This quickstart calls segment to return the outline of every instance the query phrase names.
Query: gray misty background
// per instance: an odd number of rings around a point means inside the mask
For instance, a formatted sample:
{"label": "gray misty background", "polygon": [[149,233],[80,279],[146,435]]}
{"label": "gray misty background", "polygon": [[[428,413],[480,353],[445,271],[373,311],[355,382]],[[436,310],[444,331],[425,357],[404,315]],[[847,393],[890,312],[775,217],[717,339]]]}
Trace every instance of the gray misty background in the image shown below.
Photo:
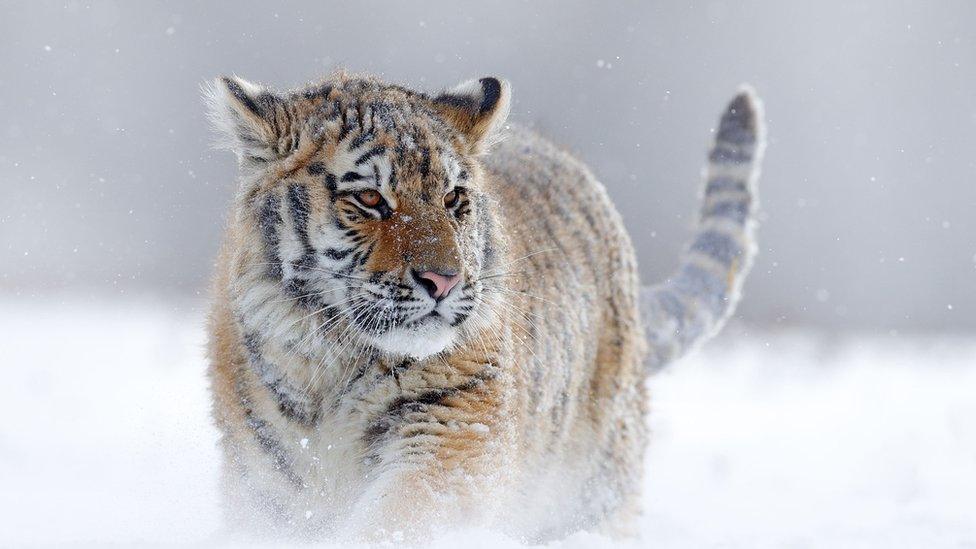
{"label": "gray misty background", "polygon": [[722,106],[741,82],[752,82],[765,100],[770,139],[762,181],[761,252],[737,316],[753,324],[841,329],[973,331],[976,327],[976,36],[976,4],[964,1],[853,1],[765,2],[287,2],[1,2],[0,20],[0,294],[39,297],[147,295],[177,298],[204,294],[235,180],[235,162],[230,153],[213,150],[199,90],[203,81],[227,72],[285,89],[344,67],[433,92],[467,78],[493,74],[510,79],[515,93],[512,120],[533,125],[589,163],[613,195],[637,246],[645,283],[665,277],[690,233],[705,147]]}

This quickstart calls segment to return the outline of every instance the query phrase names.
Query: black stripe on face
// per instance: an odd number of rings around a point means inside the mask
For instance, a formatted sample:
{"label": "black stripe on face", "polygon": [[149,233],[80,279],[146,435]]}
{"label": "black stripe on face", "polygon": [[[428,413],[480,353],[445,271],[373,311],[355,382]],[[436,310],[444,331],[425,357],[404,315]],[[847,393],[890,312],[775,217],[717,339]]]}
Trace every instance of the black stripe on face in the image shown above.
{"label": "black stripe on face", "polygon": [[381,188],[382,184],[380,177],[379,167],[375,164],[373,164],[373,171],[374,183],[377,188]]}
{"label": "black stripe on face", "polygon": [[308,174],[312,176],[318,176],[326,173],[326,168],[324,163],[320,162],[312,162],[307,165],[306,169]]}
{"label": "black stripe on face", "polygon": [[449,324],[454,327],[459,325],[465,321],[469,316],[471,312],[465,312],[461,311],[455,313],[455,319]]}
{"label": "black stripe on face", "polygon": [[421,151],[421,162],[419,167],[420,175],[423,177],[428,177],[430,173],[431,162],[430,151],[429,147],[422,147],[420,153]]}
{"label": "black stripe on face", "polygon": [[310,213],[309,208],[309,201],[307,188],[303,185],[293,184],[288,187],[288,199],[290,212],[294,225],[294,229],[303,249],[303,257],[299,260],[299,264],[306,266],[312,266],[314,262],[315,251],[311,245],[308,234],[308,226]]}
{"label": "black stripe on face", "polygon": [[384,154],[386,151],[386,147],[381,145],[373,148],[369,150],[364,153],[353,163],[357,166],[361,165],[368,161],[372,158],[376,156]]}
{"label": "black stripe on face", "polygon": [[360,250],[353,254],[352,259],[352,265],[359,267],[363,266],[366,263],[367,257],[363,250]]}
{"label": "black stripe on face", "polygon": [[[362,133],[352,140],[349,146],[349,151],[357,149],[361,147],[369,141],[375,136],[375,132],[371,129]],[[360,127],[363,127],[363,122],[360,120]]]}
{"label": "black stripe on face", "polygon": [[349,109],[341,112],[342,116],[342,126],[339,133],[338,137],[338,141],[343,141],[355,127],[355,117],[349,116]]}
{"label": "black stripe on face", "polygon": [[317,310],[322,308],[323,304],[319,294],[310,289],[308,281],[297,278],[292,278],[283,282],[283,292],[297,304],[309,310]]}
{"label": "black stripe on face", "polygon": [[390,169],[389,184],[390,188],[395,191],[397,188],[396,167],[392,165]]}
{"label": "black stripe on face", "polygon": [[280,280],[282,276],[282,269],[278,253],[278,248],[280,241],[278,229],[282,222],[280,211],[280,200],[277,195],[268,195],[261,208],[259,214],[259,225],[264,242],[266,261],[268,265],[268,276],[276,280]]}
{"label": "black stripe on face", "polygon": [[340,117],[342,110],[340,102],[338,100],[334,100],[329,104],[329,108],[326,114],[326,120],[333,121]]}
{"label": "black stripe on face", "polygon": [[361,256],[356,260],[356,265],[360,267],[364,267],[369,261],[375,249],[375,244],[370,244],[361,254]]}
{"label": "black stripe on face", "polygon": [[339,261],[343,259],[349,255],[353,250],[353,248],[343,250],[339,250],[334,248],[328,248],[322,252],[327,258],[334,260]]}
{"label": "black stripe on face", "polygon": [[359,173],[350,171],[345,173],[340,180],[342,182],[350,182],[362,180],[369,178]]}
{"label": "black stripe on face", "polygon": [[[375,215],[372,211],[372,209],[368,210],[361,207],[357,204],[351,201],[349,204],[350,207],[354,208],[358,215],[359,219],[375,219]],[[356,221],[355,216],[352,221]],[[382,219],[382,214],[380,214],[380,215]]]}

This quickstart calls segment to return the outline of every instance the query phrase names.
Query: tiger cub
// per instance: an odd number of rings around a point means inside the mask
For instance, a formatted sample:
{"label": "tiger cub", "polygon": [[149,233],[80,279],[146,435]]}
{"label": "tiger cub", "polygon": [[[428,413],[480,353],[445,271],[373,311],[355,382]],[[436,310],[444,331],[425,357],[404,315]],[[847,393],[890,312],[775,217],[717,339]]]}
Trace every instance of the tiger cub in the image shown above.
{"label": "tiger cub", "polygon": [[525,539],[545,540],[585,528],[626,535],[637,513],[647,432],[646,374],[715,332],[734,307],[753,256],[754,188],[763,134],[758,101],[747,88],[725,110],[711,149],[698,231],[675,275],[641,296],[633,246],[602,184],[574,157],[530,131],[508,124],[510,85],[492,77],[467,82],[435,96],[369,78],[337,73],[317,84],[282,94],[232,76],[217,79],[207,91],[213,121],[239,160],[239,184],[217,268],[209,331],[209,354],[214,414],[225,460],[222,481],[230,517],[255,530],[296,535],[414,536],[449,524],[496,528]]}

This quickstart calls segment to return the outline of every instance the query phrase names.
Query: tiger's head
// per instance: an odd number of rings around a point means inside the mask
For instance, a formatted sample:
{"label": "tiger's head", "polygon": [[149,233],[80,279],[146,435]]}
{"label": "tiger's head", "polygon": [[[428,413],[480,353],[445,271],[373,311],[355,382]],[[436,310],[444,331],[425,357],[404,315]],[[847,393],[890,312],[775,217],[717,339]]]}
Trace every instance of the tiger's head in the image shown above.
{"label": "tiger's head", "polygon": [[242,181],[237,201],[238,222],[253,229],[236,261],[241,272],[249,270],[279,285],[285,301],[318,321],[316,330],[335,339],[361,340],[391,355],[425,358],[458,344],[490,317],[484,281],[498,265],[500,244],[479,156],[485,151],[506,119],[509,107],[509,85],[493,77],[470,81],[440,95],[430,96],[368,78],[337,74],[321,83],[289,93],[277,93],[235,77],[217,78],[208,94],[212,118],[239,159]]}

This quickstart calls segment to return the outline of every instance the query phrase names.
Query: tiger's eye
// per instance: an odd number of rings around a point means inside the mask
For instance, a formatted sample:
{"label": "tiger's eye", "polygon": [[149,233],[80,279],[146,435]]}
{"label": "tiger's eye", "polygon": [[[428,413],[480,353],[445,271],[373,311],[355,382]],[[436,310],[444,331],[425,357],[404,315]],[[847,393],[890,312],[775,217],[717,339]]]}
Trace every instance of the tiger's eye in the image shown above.
{"label": "tiger's eye", "polygon": [[453,190],[444,196],[444,205],[449,208],[454,206],[457,202],[459,197],[457,190]]}
{"label": "tiger's eye", "polygon": [[356,195],[359,201],[364,205],[368,207],[377,207],[383,200],[381,195],[378,191],[372,190],[367,190],[361,192]]}

